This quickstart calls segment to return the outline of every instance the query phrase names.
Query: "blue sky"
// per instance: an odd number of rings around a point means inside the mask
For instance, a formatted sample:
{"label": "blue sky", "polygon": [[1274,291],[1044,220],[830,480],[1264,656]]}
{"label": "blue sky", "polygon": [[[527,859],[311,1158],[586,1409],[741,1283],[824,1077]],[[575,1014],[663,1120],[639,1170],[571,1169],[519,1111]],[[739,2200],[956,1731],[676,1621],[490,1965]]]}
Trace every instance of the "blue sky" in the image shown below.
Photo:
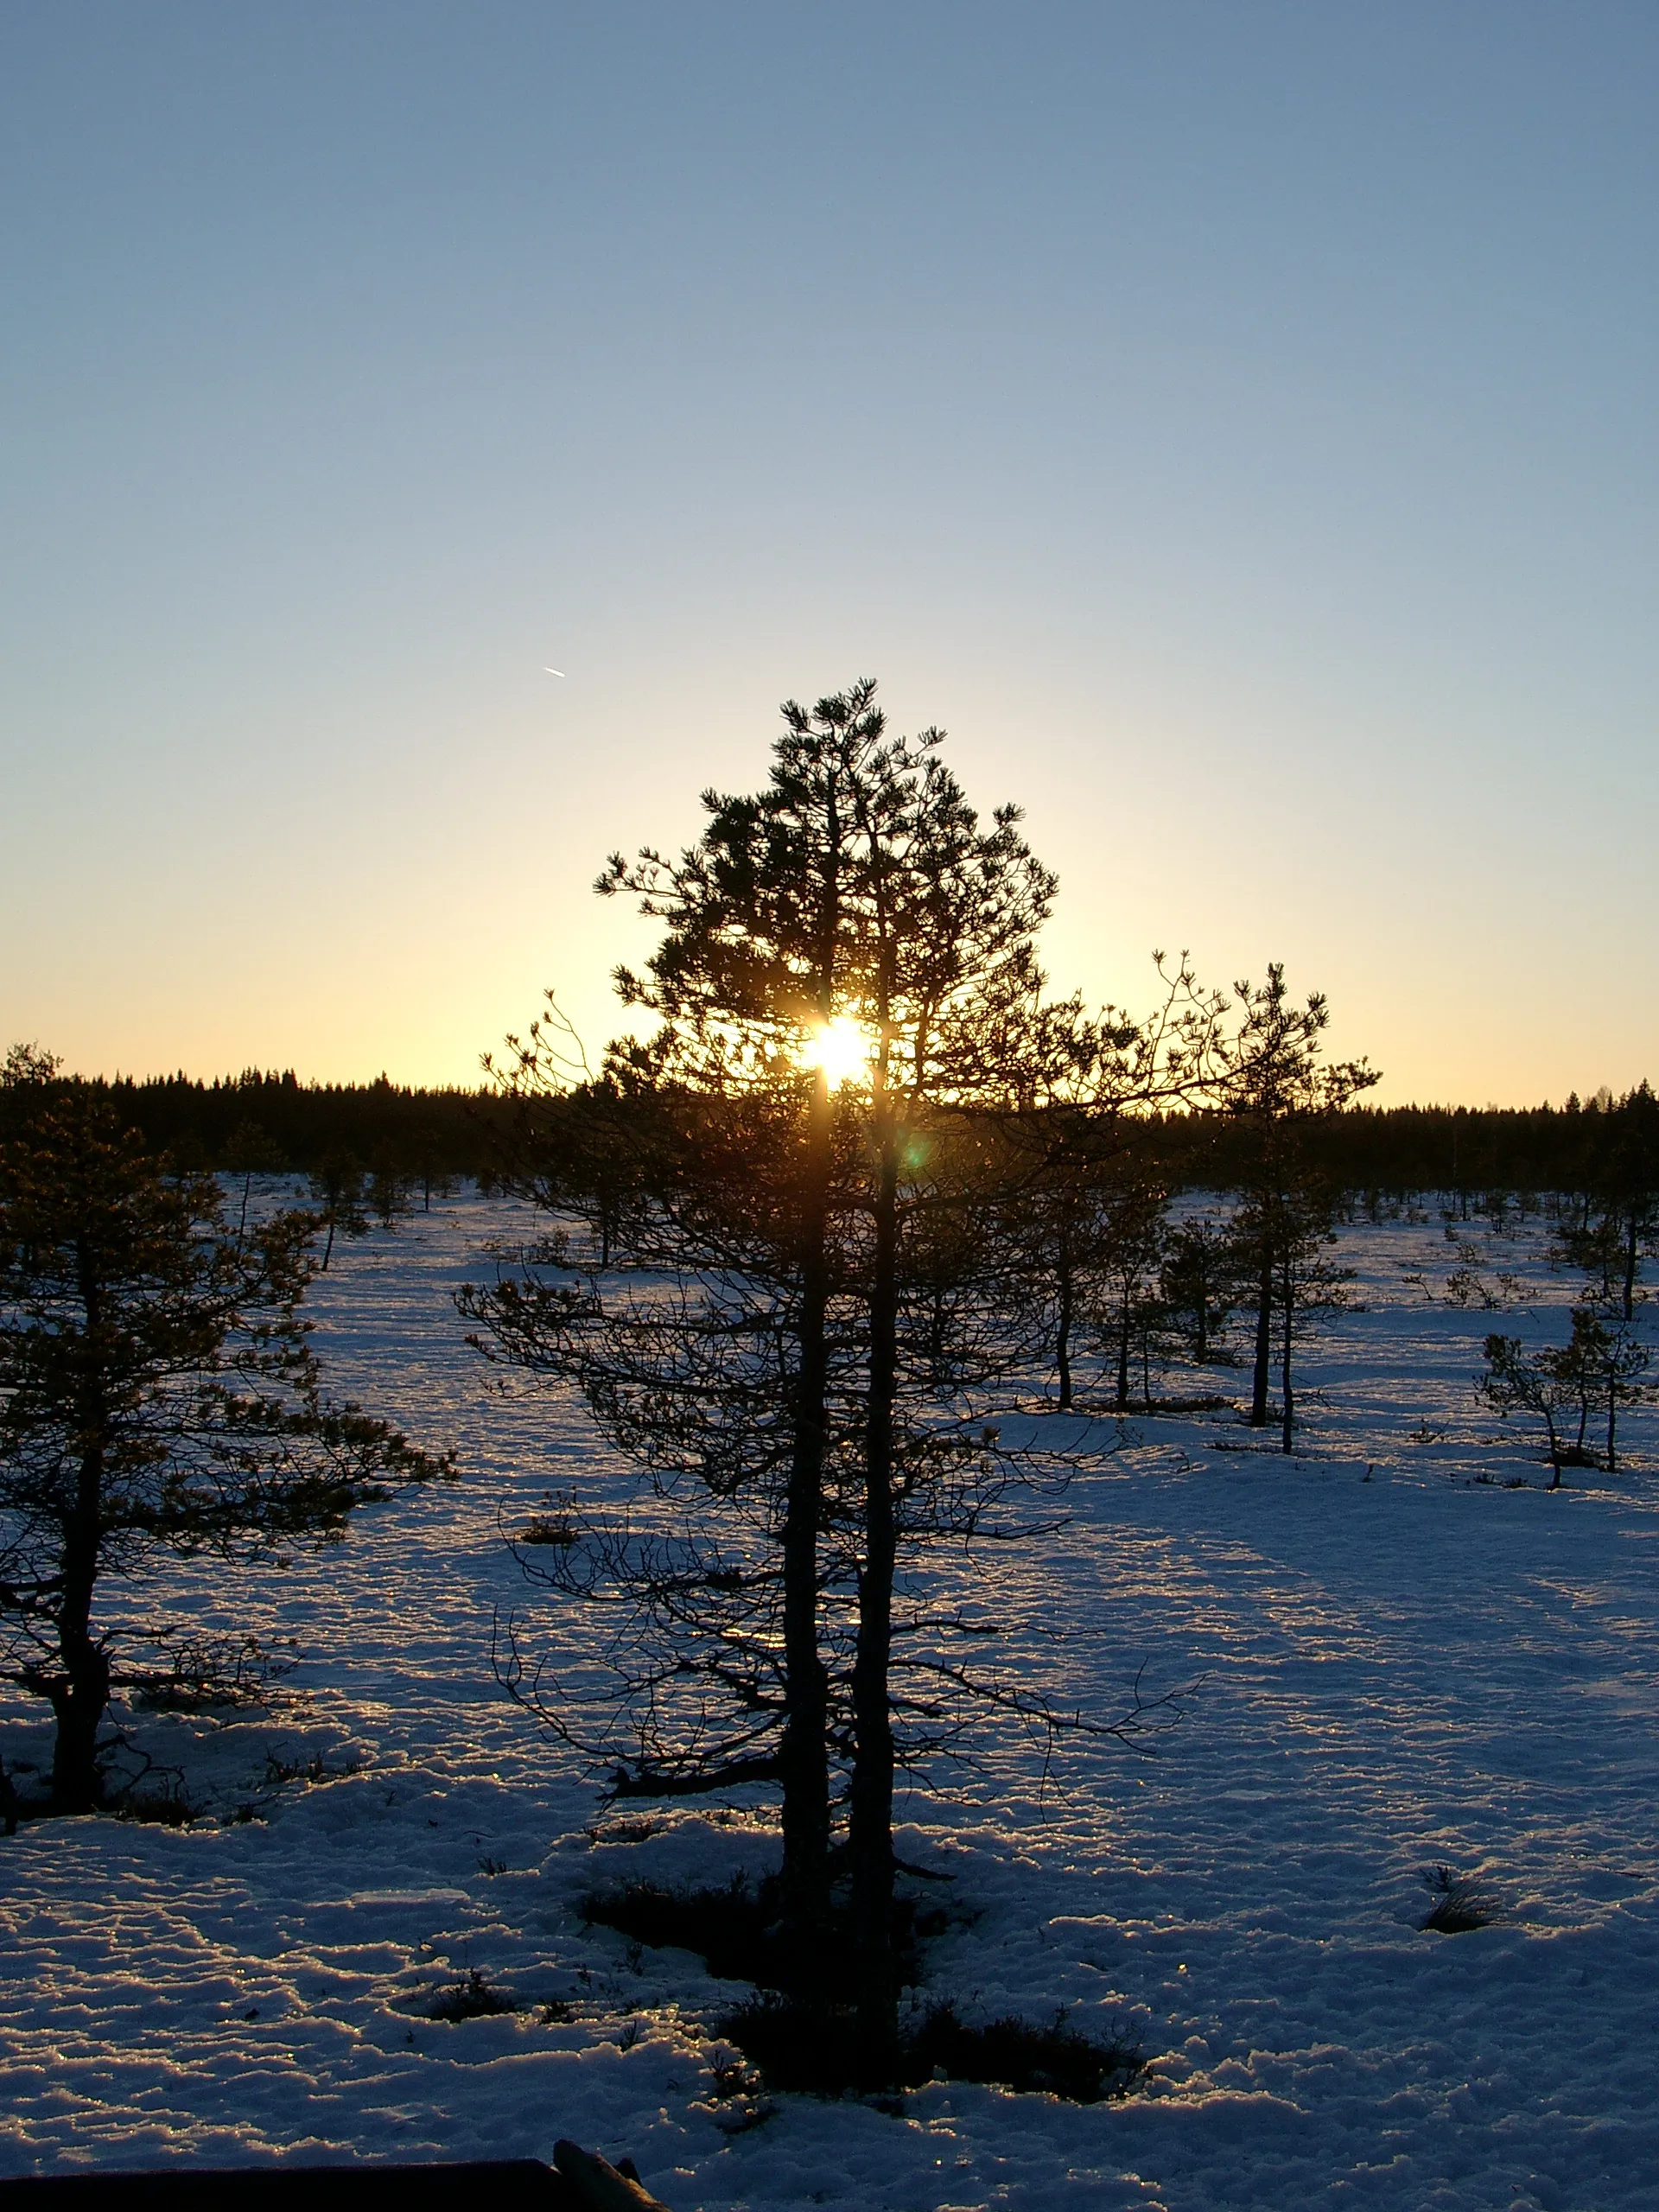
{"label": "blue sky", "polygon": [[1063,887],[1048,952],[1058,983],[1136,1001],[1152,946],[1185,946],[1221,982],[1283,957],[1293,985],[1329,992],[1335,1045],[1383,1065],[1386,1098],[1524,1101],[1659,1075],[1659,872],[1656,872],[1656,10],[1648,5],[550,6],[21,6],[0,8],[1,751],[8,862],[0,882],[0,1032],[47,1042],[86,1071],[294,1065],[304,1076],[460,1079],[552,982],[595,1043],[613,1026],[605,976],[647,940],[588,887],[607,850],[693,836],[700,789],[761,782],[779,702],[874,673],[897,724],[943,723],[972,796],[1018,801]]}

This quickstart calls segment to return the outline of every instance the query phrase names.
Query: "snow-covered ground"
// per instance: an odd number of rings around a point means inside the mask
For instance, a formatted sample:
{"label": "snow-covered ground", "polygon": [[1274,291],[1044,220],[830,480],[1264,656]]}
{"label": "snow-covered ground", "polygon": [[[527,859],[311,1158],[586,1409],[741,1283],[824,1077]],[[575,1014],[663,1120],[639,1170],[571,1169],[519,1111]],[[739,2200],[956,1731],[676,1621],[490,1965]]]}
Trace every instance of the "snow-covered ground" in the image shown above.
{"label": "snow-covered ground", "polygon": [[[636,2160],[670,2207],[1017,2207],[1627,2212],[1659,2204],[1659,1856],[1655,1845],[1656,1439],[1649,1420],[1630,1423],[1629,1468],[1548,1495],[1529,1443],[1480,1411],[1469,1388],[1488,1328],[1541,1333],[1571,1287],[1543,1269],[1539,1224],[1503,1243],[1471,1224],[1460,1255],[1434,1218],[1355,1227],[1343,1241],[1370,1304],[1309,1352],[1306,1449],[1288,1463],[1216,1417],[1135,1424],[1123,1447],[1074,1481],[1065,1535],[994,1562],[990,1597],[1032,1675],[1109,1714],[1142,1662],[1152,1691],[1206,1677],[1188,1718],[1153,1762],[1085,1744],[1046,1779],[1040,1745],[989,1737],[984,1772],[904,1807],[903,1854],[954,1875],[951,1898],[979,1916],[932,1948],[929,1986],[968,2011],[1133,2026],[1156,2062],[1135,2095],[1096,2108],[936,2082],[899,2111],[781,2096],[767,2109],[718,2097],[704,2020],[730,1995],[685,1954],[643,1951],[577,1917],[582,1892],[628,1874],[710,1879],[768,1864],[776,1838],[762,1802],[658,1815],[615,1808],[494,1689],[487,1661],[492,1611],[526,1602],[500,1532],[598,1459],[582,1409],[550,1395],[502,1395],[461,1344],[449,1296],[511,1210],[467,1199],[340,1252],[313,1300],[330,1382],[460,1454],[461,1482],[365,1513],[344,1548],[232,1586],[181,1571],[167,1595],[175,1614],[297,1641],[302,1658],[275,1704],[228,1722],[136,1715],[130,1734],[215,1814],[186,1827],[40,1821],[0,1845],[2,2173],[197,2160],[548,2154],[560,2134]],[[1502,1916],[1479,1933],[1421,1933],[1421,1868],[1440,1863],[1479,1878]],[[425,2017],[435,1993],[474,1969],[523,2001],[514,2013],[448,2026]],[[1470,1257],[1525,1292],[1508,1317],[1446,1303],[1446,1277]],[[6,1757],[43,1759],[46,1732],[21,1703],[0,1711]],[[1116,1429],[1049,1419],[1032,1433],[1111,1446]]]}

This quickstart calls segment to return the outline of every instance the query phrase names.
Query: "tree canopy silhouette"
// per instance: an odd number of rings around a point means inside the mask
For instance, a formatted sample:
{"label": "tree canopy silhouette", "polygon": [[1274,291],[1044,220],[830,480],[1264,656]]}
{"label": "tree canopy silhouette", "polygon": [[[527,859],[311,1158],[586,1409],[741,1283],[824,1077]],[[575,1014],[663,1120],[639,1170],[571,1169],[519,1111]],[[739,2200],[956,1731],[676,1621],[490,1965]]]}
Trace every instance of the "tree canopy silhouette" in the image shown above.
{"label": "tree canopy silhouette", "polygon": [[[1007,806],[982,822],[940,757],[941,733],[890,737],[868,681],[805,708],[787,702],[766,787],[749,797],[705,793],[702,835],[682,855],[613,855],[598,887],[636,898],[664,932],[644,973],[619,972],[623,999],[657,1018],[651,1034],[612,1046],[600,1077],[571,1086],[567,1041],[551,1015],[509,1048],[501,1077],[518,1096],[555,1099],[556,1141],[524,1180],[562,1219],[519,1272],[463,1298],[491,1354],[575,1381],[610,1438],[648,1477],[645,1516],[580,1515],[547,1574],[561,1586],[620,1608],[614,1643],[635,1732],[623,1786],[683,1788],[768,1777],[784,1794],[783,1906],[804,1982],[826,1952],[832,1767],[850,1766],[846,1808],[861,2039],[875,2080],[888,2071],[896,2024],[892,1802],[896,1766],[937,1737],[942,1709],[974,1681],[949,1644],[984,1627],[936,1609],[901,1569],[917,1547],[1012,1529],[1006,1509],[1025,1471],[974,1412],[1033,1355],[1014,1194],[1035,1187],[1061,1135],[1198,1068],[1217,1019],[1183,969],[1148,1027],[1048,999],[1035,944],[1055,889]],[[632,1137],[632,1204],[606,1211],[583,1162],[614,1157]],[[543,1708],[569,1734],[568,1708]]]}
{"label": "tree canopy silhouette", "polygon": [[56,1080],[56,1065],[40,1054],[13,1051],[3,1077],[5,1137],[0,1142],[0,1625],[10,1678],[50,1705],[57,1722],[51,1799],[57,1812],[89,1811],[99,1802],[99,1730],[119,1670],[119,1636],[94,1618],[99,1582],[142,1577],[156,1554],[209,1553],[247,1561],[339,1536],[357,1508],[445,1470],[382,1421],[326,1397],[297,1309],[308,1277],[313,1217],[290,1209],[229,1228],[218,1185],[206,1175],[168,1173],[95,1090]]}

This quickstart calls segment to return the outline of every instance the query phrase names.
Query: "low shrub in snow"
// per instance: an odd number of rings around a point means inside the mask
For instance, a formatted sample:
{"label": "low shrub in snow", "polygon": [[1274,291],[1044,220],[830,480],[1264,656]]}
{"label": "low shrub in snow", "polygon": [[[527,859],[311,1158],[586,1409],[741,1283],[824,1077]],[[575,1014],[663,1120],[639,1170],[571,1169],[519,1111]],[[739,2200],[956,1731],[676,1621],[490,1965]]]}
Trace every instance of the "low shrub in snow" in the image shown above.
{"label": "low shrub in snow", "polygon": [[515,1540],[518,1544],[531,1547],[547,1546],[565,1548],[574,1546],[577,1540],[577,1532],[569,1518],[535,1515],[530,1518]]}
{"label": "low shrub in snow", "polygon": [[129,1794],[114,1808],[118,1820],[169,1827],[186,1827],[200,1816],[204,1809],[186,1794],[181,1777],[156,1789]]}
{"label": "low shrub in snow", "polygon": [[461,1980],[438,1993],[427,2010],[426,2017],[435,2021],[455,2024],[479,2018],[493,2017],[513,2012],[519,2009],[518,1999],[488,1984],[478,1968],[473,1967]]}
{"label": "low shrub in snow", "polygon": [[329,1765],[326,1753],[320,1751],[303,1755],[289,1755],[267,1751],[264,1780],[271,1789],[296,1780],[314,1785],[349,1778],[360,1771],[363,1762],[348,1758],[337,1765]]}
{"label": "low shrub in snow", "polygon": [[[270,1702],[273,1686],[293,1672],[297,1661],[269,1648],[254,1637],[172,1640],[160,1633],[155,1637],[168,1662],[165,1669],[136,1676],[128,1699],[135,1712],[213,1713],[264,1706]],[[290,1638],[286,1651],[298,1648]]]}
{"label": "low shrub in snow", "polygon": [[1429,1909],[1419,1925],[1421,1929],[1448,1934],[1471,1932],[1491,1925],[1497,1916],[1491,1899],[1468,1877],[1463,1876],[1449,1866],[1441,1864],[1422,1870],[1421,1878],[1429,1895]]}
{"label": "low shrub in snow", "polygon": [[962,2022],[949,2002],[929,2007],[917,2032],[906,2042],[907,2072],[918,2081],[941,2072],[947,2079],[1001,2085],[1015,2090],[1044,2092],[1085,2105],[1124,2094],[1147,2063],[1139,2042],[1116,2030],[1108,2041],[1090,2037],[1071,2024],[1063,2008],[1048,2024],[1039,2025],[1007,2016],[976,2027]]}
{"label": "low shrub in snow", "polygon": [[[929,2005],[900,2037],[898,2087],[912,2088],[934,2078],[963,2081],[1045,2094],[1086,2105],[1124,2094],[1147,2063],[1140,2044],[1124,2035],[1100,2040],[1072,2026],[1063,2011],[1045,2024],[1006,2016],[979,2025],[966,2024],[948,2001]],[[865,2056],[851,2008],[807,2004],[766,1992],[733,2010],[717,2023],[717,2031],[748,2060],[769,2089],[835,2095],[865,2087]]]}

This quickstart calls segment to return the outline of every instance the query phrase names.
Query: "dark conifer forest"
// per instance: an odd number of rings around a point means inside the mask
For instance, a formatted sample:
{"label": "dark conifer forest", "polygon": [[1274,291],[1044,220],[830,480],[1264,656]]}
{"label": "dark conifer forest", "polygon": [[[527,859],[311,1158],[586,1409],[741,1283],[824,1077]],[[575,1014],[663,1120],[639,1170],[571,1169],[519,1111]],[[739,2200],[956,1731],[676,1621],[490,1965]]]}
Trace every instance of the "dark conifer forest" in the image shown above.
{"label": "dark conifer forest", "polygon": [[[208,1079],[186,1075],[117,1078],[105,1085],[112,1109],[154,1148],[193,1168],[311,1174],[333,1158],[348,1158],[366,1173],[385,1161],[416,1182],[428,1172],[490,1185],[511,1166],[519,1107],[491,1087],[424,1089],[393,1084],[385,1076],[351,1085],[302,1082],[294,1071],[249,1071]],[[1636,1127],[1629,1104],[1606,1096],[1527,1108],[1352,1104],[1306,1133],[1322,1176],[1361,1205],[1432,1192],[1479,1205],[1488,1192],[1594,1194],[1634,1141],[1654,1154],[1654,1179],[1659,1182],[1659,1140]],[[1243,1179],[1247,1133],[1235,1117],[1200,1111],[1146,1116],[1135,1136],[1148,1165],[1177,1188],[1236,1189]]]}

